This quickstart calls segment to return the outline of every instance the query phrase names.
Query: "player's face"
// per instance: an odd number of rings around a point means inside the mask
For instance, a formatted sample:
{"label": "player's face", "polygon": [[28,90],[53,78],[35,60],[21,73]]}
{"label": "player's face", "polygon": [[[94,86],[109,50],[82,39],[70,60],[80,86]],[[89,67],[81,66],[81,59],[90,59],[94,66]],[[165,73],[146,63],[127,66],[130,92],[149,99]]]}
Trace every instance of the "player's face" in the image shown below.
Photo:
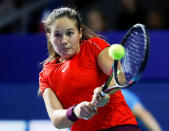
{"label": "player's face", "polygon": [[74,55],[79,52],[80,48],[80,40],[82,36],[82,32],[77,30],[76,22],[73,20],[66,17],[61,17],[56,19],[51,26],[51,33],[48,34],[48,37],[56,53],[61,56],[61,58],[65,59],[69,59],[70,58]]}

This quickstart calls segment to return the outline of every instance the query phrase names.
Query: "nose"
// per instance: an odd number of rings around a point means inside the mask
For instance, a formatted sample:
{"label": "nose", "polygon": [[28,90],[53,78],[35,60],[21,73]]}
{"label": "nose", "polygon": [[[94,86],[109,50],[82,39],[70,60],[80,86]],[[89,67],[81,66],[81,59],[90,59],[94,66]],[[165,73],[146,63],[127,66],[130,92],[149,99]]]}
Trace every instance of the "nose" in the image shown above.
{"label": "nose", "polygon": [[66,35],[63,35],[62,40],[62,44],[65,45],[67,44],[67,39]]}

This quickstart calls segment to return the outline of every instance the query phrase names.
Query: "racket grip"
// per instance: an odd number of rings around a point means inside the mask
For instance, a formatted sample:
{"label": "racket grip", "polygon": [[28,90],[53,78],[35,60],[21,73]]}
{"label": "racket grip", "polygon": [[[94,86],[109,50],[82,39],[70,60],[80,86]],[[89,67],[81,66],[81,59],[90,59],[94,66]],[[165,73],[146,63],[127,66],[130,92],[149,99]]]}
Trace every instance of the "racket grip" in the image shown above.
{"label": "racket grip", "polygon": [[106,91],[107,87],[107,80],[106,82],[102,88],[102,92],[104,92],[105,89]]}
{"label": "racket grip", "polygon": [[106,92],[105,94],[102,90],[101,93],[102,98],[103,97],[106,96]]}

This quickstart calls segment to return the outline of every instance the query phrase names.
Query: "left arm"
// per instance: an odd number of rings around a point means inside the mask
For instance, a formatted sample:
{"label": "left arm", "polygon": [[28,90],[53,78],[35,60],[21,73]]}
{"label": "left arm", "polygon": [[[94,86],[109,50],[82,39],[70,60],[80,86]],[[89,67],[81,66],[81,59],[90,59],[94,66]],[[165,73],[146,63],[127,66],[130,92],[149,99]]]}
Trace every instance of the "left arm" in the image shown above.
{"label": "left arm", "polygon": [[111,72],[112,65],[114,62],[114,60],[110,57],[108,53],[108,48],[110,47],[107,47],[101,51],[97,58],[97,62],[102,71],[106,74],[109,75],[110,70]]}
{"label": "left arm", "polygon": [[[111,71],[112,65],[114,61],[109,55],[108,53],[108,49],[110,47],[108,47],[104,49],[100,52],[100,53],[97,58],[97,63],[102,71],[106,74],[109,75],[110,71]],[[101,107],[107,104],[109,100],[110,96],[108,94],[104,97],[103,98],[100,94],[102,90],[102,88],[98,87],[100,88],[96,88],[94,91],[94,93],[93,98],[91,103],[96,107]],[[114,86],[115,84],[114,80],[113,78],[109,86]],[[118,91],[120,89],[115,89],[110,92],[113,93],[114,93]],[[120,69],[120,73],[121,72],[122,72],[121,69],[122,71],[121,64],[119,64],[118,69]],[[125,78],[123,74],[123,73],[121,73],[119,75],[120,77],[121,75],[122,81],[124,77]]]}
{"label": "left arm", "polygon": [[[111,71],[112,65],[114,62],[114,60],[110,57],[108,53],[108,48],[111,48],[109,47],[108,47],[104,49],[103,50],[100,54],[99,54],[97,58],[97,62],[102,71],[106,74],[109,75],[110,71]],[[119,79],[121,84],[125,83],[126,82],[125,80],[125,76],[122,70],[121,64],[119,60],[118,69],[120,73],[118,75],[118,79]],[[109,86],[114,86],[115,84],[114,80],[113,78]],[[115,92],[119,90],[120,89],[117,89],[113,90],[113,92]]]}

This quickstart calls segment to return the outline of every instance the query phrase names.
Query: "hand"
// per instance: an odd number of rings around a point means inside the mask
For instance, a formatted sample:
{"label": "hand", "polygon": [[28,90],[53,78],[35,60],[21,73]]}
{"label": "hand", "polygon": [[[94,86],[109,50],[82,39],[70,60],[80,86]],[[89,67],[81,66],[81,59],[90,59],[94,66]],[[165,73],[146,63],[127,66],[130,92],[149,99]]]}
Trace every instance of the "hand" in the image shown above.
{"label": "hand", "polygon": [[83,102],[79,104],[75,107],[74,112],[75,114],[78,118],[87,120],[92,118],[97,112],[96,108],[94,108],[92,104],[89,102]]}
{"label": "hand", "polygon": [[94,93],[91,103],[94,107],[102,107],[105,106],[109,101],[110,97],[107,93],[105,96],[101,96],[102,89],[103,88],[99,87],[95,89],[94,92]]}

